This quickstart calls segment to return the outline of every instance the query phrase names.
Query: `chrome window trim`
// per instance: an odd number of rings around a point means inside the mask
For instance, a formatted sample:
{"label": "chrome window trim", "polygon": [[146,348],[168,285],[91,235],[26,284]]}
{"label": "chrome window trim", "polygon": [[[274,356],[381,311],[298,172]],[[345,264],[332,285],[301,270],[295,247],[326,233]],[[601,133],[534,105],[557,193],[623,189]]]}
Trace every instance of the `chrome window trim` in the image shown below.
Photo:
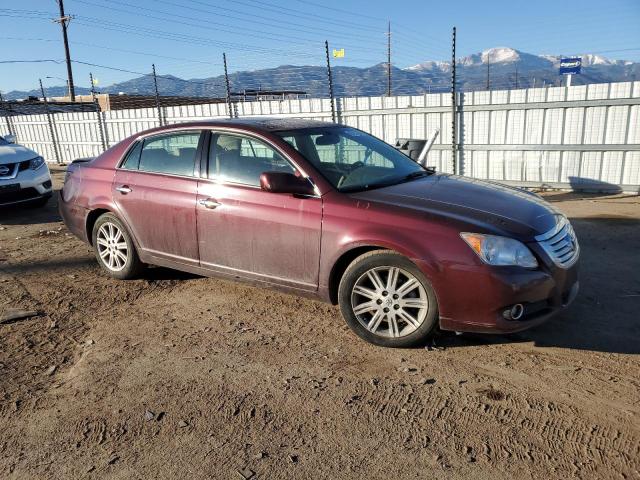
{"label": "chrome window trim", "polygon": [[161,172],[156,172],[140,170],[136,170],[121,168],[117,168],[119,171],[136,173],[153,175],[170,177],[182,179],[199,181],[204,179],[200,177],[193,175],[189,176],[173,174]]}
{"label": "chrome window trim", "polygon": [[187,176],[171,174],[159,172],[152,172],[122,168],[122,166],[132,148],[134,148],[137,142],[142,141],[150,137],[196,130],[201,132],[208,131],[213,135],[217,132],[230,133],[257,139],[267,144],[272,148],[286,160],[290,162],[304,177],[310,181],[313,186],[316,193],[315,195],[303,196],[310,198],[321,198],[322,196],[315,182],[302,167],[278,146],[273,144],[269,138],[254,132],[248,132],[241,128],[230,126],[186,126],[176,125],[175,128],[139,134],[131,143],[118,162],[115,170],[168,176],[178,178],[193,179],[211,182],[222,185],[248,187],[261,190],[260,186],[258,186],[236,182],[222,182],[212,178],[208,178],[208,171],[207,176],[203,176],[203,172],[199,172],[199,176]]}

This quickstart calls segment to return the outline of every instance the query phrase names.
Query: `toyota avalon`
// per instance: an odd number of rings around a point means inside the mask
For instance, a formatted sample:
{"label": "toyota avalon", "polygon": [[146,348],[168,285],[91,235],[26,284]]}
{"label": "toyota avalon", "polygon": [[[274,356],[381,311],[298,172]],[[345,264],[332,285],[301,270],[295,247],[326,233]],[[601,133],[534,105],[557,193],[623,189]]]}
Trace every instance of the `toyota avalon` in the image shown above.
{"label": "toyota avalon", "polygon": [[519,189],[429,170],[379,139],[352,127],[307,120],[265,118],[204,121],[156,128],[129,137],[93,160],[70,164],[59,203],[64,222],[73,233],[93,247],[99,264],[108,275],[122,280],[136,277],[145,265],[152,264],[210,276],[221,276],[279,288],[338,304],[346,323],[362,338],[379,346],[404,347],[422,343],[436,328],[467,332],[515,332],[541,323],[568,306],[578,292],[579,243],[568,219],[537,195]]}

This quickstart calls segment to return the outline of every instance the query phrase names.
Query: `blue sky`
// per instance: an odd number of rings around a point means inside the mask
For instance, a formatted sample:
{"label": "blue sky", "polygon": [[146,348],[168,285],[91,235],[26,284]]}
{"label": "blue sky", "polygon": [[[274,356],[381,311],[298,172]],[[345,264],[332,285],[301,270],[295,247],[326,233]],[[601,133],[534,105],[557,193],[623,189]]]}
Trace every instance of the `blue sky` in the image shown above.
{"label": "blue sky", "polygon": [[[383,0],[65,0],[66,12],[76,16],[69,28],[72,59],[105,66],[111,69],[75,63],[73,68],[76,85],[89,86],[89,72],[99,79],[101,86],[135,77],[134,72],[148,72],[154,62],[160,74],[172,74],[185,78],[203,78],[222,74],[222,52],[227,51],[230,72],[286,65],[322,65],[324,61],[324,39],[328,40],[332,48],[345,48],[345,58],[333,60],[334,65],[363,67],[386,61],[386,36],[387,20],[391,21],[394,65],[401,68],[428,60],[450,60],[450,28],[455,25],[458,31],[458,55],[463,56],[496,46],[507,46],[535,54],[559,54],[596,53],[612,58],[640,61],[640,0],[522,1],[443,1],[411,0],[391,2]],[[51,21],[57,14],[57,2],[53,0],[25,0],[11,3],[5,0],[0,3],[0,39],[3,54],[0,61],[21,60],[64,60],[64,55],[59,26]],[[44,78],[45,86],[62,85],[64,81],[45,77],[67,77],[64,63],[0,63],[0,91],[37,88],[38,78]]]}

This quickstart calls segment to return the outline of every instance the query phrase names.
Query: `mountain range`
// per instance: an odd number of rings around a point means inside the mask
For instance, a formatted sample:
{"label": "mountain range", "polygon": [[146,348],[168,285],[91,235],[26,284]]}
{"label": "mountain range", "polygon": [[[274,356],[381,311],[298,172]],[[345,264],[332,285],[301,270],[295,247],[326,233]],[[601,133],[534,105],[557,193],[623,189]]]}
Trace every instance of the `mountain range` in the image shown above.
{"label": "mountain range", "polygon": [[[497,47],[457,59],[456,68],[458,89],[464,91],[486,89],[488,72],[490,89],[518,88],[547,85],[558,85],[562,80],[558,72],[561,55],[535,55],[507,47]],[[299,90],[307,92],[311,97],[327,97],[328,93],[326,66],[304,66],[282,65],[274,68],[235,72],[229,75],[232,92],[241,92],[245,89],[282,90]],[[450,90],[451,63],[444,61],[427,61],[403,69],[392,67],[392,95],[410,95]],[[385,95],[387,86],[387,66],[383,63],[364,68],[341,66],[334,61],[332,71],[334,86],[334,95],[338,97]],[[582,74],[573,76],[572,85],[640,80],[640,63],[622,60],[612,60],[596,54],[582,54]],[[158,78],[158,86],[161,95],[220,97],[225,95],[224,76],[186,80],[170,75],[164,75]],[[101,93],[153,94],[154,90],[153,78],[148,75],[100,88]],[[8,99],[18,99],[41,95],[38,90],[26,91],[11,91],[4,96]],[[47,96],[63,96],[66,90],[63,86],[47,88]],[[77,95],[89,93],[87,88],[76,88]]]}

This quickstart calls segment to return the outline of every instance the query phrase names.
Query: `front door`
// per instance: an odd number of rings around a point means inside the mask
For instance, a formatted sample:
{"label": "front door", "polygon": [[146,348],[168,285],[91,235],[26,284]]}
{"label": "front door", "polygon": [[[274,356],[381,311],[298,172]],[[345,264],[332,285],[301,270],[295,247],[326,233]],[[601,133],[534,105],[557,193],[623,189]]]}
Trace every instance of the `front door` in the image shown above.
{"label": "front door", "polygon": [[307,290],[316,290],[318,283],[322,206],[322,200],[318,197],[298,197],[288,194],[269,193],[260,189],[259,175],[266,171],[279,171],[296,173],[296,168],[271,146],[252,137],[214,132],[211,137],[208,159],[208,179],[201,179],[198,188],[197,223],[201,266],[207,268],[236,275]]}
{"label": "front door", "polygon": [[116,173],[113,185],[113,197],[120,213],[140,245],[143,254],[191,265],[198,265],[198,252],[196,222],[196,201],[198,181],[195,175],[196,158],[201,131],[190,130],[161,134],[138,141]]}

